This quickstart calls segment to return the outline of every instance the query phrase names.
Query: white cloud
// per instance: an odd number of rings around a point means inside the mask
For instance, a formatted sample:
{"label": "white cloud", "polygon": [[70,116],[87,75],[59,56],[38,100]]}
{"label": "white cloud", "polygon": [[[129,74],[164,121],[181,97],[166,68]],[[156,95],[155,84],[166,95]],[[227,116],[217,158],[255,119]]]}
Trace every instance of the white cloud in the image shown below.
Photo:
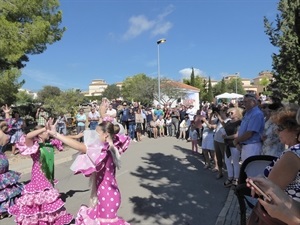
{"label": "white cloud", "polygon": [[[192,68],[185,68],[179,71],[179,73],[180,73],[182,77],[181,79],[191,78],[190,77],[192,72]],[[194,68],[194,75],[197,76],[206,77],[206,76],[205,72],[201,71],[200,69]]]}
{"label": "white cloud", "polygon": [[22,74],[25,76],[29,77],[31,80],[40,84],[41,84],[41,86],[49,85],[54,86],[61,88],[63,88],[67,87],[65,83],[61,79],[56,76],[52,74],[47,74],[41,71],[35,70],[29,70],[25,69]]}
{"label": "white cloud", "polygon": [[134,16],[129,19],[130,26],[128,30],[126,32],[123,37],[125,39],[130,39],[135,37],[150,29],[154,26],[155,22],[153,21],[148,20],[144,15],[140,15],[138,16]]}
{"label": "white cloud", "polygon": [[152,31],[152,33],[151,31],[152,36],[163,35],[167,34],[168,31],[172,28],[173,24],[169,22],[163,22],[165,23],[157,24],[155,27]]}
{"label": "white cloud", "polygon": [[161,35],[167,34],[167,33],[173,26],[173,25],[170,21],[166,21],[166,17],[171,14],[174,10],[174,6],[173,5],[169,5],[165,10],[154,19],[153,20],[149,19],[144,15],[132,16],[129,20],[129,27],[123,36],[123,39],[127,40],[130,39],[134,38],[140,35],[145,32],[149,31],[150,32],[152,36]]}

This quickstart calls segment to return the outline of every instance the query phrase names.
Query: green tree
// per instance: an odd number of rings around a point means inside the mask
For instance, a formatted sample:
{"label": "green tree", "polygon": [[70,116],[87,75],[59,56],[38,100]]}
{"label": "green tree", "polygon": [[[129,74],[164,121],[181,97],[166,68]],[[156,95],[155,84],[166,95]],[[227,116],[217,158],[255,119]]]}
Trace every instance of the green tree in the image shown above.
{"label": "green tree", "polygon": [[157,93],[157,87],[156,80],[149,77],[144,74],[138,74],[131,77],[127,77],[123,82],[122,88],[121,90],[122,96],[125,100],[132,101],[136,101],[146,105],[148,104],[152,104],[154,97],[154,93]]}
{"label": "green tree", "polygon": [[51,111],[51,114],[55,116],[59,115],[61,113],[65,113],[63,114],[69,113],[72,115],[78,110],[79,106],[84,100],[84,95],[78,91],[70,90],[66,90],[68,91],[62,91],[57,95],[52,95],[52,97],[46,98],[45,97],[44,103],[44,107]]}
{"label": "green tree", "polygon": [[229,79],[226,83],[227,91],[230,93],[232,93],[245,94],[245,90],[244,90],[241,78],[237,77],[235,78]]}
{"label": "green tree", "polygon": [[[199,95],[199,99],[202,100],[205,98],[207,86],[207,82],[205,78],[197,75],[196,77],[195,75],[194,81],[194,87],[199,88],[200,90]],[[193,86],[193,85],[191,85],[191,79],[188,79],[184,78],[183,81],[183,83],[187,84]]]}
{"label": "green tree", "polygon": [[264,20],[265,32],[268,36],[272,45],[278,48],[278,53],[274,53],[272,56],[273,62],[273,82],[269,86],[269,90],[272,90],[272,95],[277,97],[281,100],[286,100],[292,102],[298,102],[300,105],[300,81],[299,77],[300,71],[300,19],[299,11],[300,7],[300,0],[279,0],[278,7],[279,13],[276,18],[275,25],[265,17]]}
{"label": "green tree", "polygon": [[46,99],[49,98],[54,98],[55,96],[59,96],[61,92],[61,90],[57,87],[52,86],[48,85],[49,86],[44,86],[42,90],[40,90],[37,94],[37,100],[41,103],[45,103]]}
{"label": "green tree", "polygon": [[205,100],[209,102],[213,102],[214,98],[214,96],[211,82],[211,78],[209,76],[208,85],[208,86],[206,98]]}
{"label": "green tree", "polygon": [[102,97],[105,97],[109,99],[109,100],[114,99],[116,99],[121,97],[121,91],[119,87],[115,84],[111,84],[113,85],[108,85],[108,86],[104,91],[102,94]]}
{"label": "green tree", "polygon": [[4,1],[0,1],[1,14],[0,15],[0,70],[7,70],[14,67],[19,69],[25,66],[22,63],[28,61],[28,55],[33,54],[39,54],[45,51],[47,47],[47,44],[52,44],[61,39],[65,28],[60,28],[59,26],[62,20],[62,12],[58,10],[59,4],[58,0],[45,1],[39,0],[14,0]]}
{"label": "green tree", "polygon": [[270,95],[271,93],[271,92],[266,90],[266,87],[271,83],[268,77],[264,77],[259,81],[259,85],[263,87],[263,94]]}
{"label": "green tree", "polygon": [[195,87],[195,81],[194,68],[192,67],[191,77],[190,82],[191,84],[190,85],[194,87]]}
{"label": "green tree", "polygon": [[34,102],[33,98],[34,97],[25,91],[23,90],[20,91],[19,90],[16,96],[16,104],[17,106],[22,105],[26,105],[30,104]]}
{"label": "green tree", "polygon": [[24,83],[24,81],[18,82],[17,81],[17,80],[20,75],[20,70],[16,69],[17,68],[12,68],[12,69],[4,71],[0,71],[0,102],[2,106],[2,104],[6,104],[10,105],[14,103],[16,102],[18,90]]}
{"label": "green tree", "polygon": [[212,89],[213,89],[214,96],[227,92],[227,86],[226,82],[224,78],[222,78],[222,80],[218,82],[218,83],[214,85]]}

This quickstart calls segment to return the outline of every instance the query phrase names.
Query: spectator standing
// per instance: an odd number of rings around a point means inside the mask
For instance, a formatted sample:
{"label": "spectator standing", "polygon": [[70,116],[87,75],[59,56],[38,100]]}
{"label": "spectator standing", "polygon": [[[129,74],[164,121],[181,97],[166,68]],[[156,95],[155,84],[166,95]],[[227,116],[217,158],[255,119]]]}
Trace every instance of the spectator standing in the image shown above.
{"label": "spectator standing", "polygon": [[156,125],[158,128],[159,135],[160,137],[164,137],[164,132],[165,122],[162,115],[160,116],[159,117],[156,122]]}
{"label": "spectator standing", "polygon": [[23,130],[26,126],[26,125],[25,121],[21,118],[20,117],[19,112],[16,111],[12,112],[13,116],[11,118],[10,116],[11,108],[6,105],[3,109],[5,113],[6,121],[9,128],[8,132],[11,137],[10,138],[10,142],[12,149],[12,154],[16,155],[18,152],[16,147],[16,143],[19,142],[20,138],[23,134]]}
{"label": "spectator standing", "polygon": [[128,120],[129,112],[129,108],[126,102],[123,102],[122,107],[123,105],[123,108],[120,113],[121,117],[121,123],[126,130],[128,136],[129,132],[129,125]]}
{"label": "spectator standing", "polygon": [[243,162],[246,159],[251,156],[258,155],[262,154],[262,144],[261,137],[263,134],[265,124],[264,120],[264,116],[262,112],[259,108],[256,96],[252,94],[246,94],[243,101],[245,108],[245,114],[242,120],[241,125],[238,132],[238,136],[233,142],[236,147],[241,150],[241,158]]}
{"label": "spectator standing", "polygon": [[166,125],[167,135],[171,137],[172,135],[172,119],[170,115],[167,115],[165,123]]}
{"label": "spectator standing", "polygon": [[182,121],[181,122],[179,126],[180,132],[178,139],[180,139],[185,140],[186,138],[186,131],[188,130],[188,126],[187,122],[188,120],[188,116],[186,115],[185,119]]}
{"label": "spectator standing", "polygon": [[88,115],[89,126],[90,130],[95,130],[97,125],[98,125],[100,119],[100,115],[98,111],[97,112],[95,107],[92,107],[91,110]]}
{"label": "spectator standing", "polygon": [[133,140],[135,142],[137,142],[135,138],[135,114],[132,107],[131,109],[130,107],[128,115],[128,123],[129,131],[129,135],[132,141]]}
{"label": "spectator standing", "polygon": [[39,107],[41,108],[38,108],[36,113],[37,125],[42,125],[43,127],[46,123],[48,119],[49,115],[45,110],[44,107]]}
{"label": "spectator standing", "polygon": [[113,103],[109,104],[108,109],[106,111],[105,117],[109,117],[110,119],[110,121],[116,122],[117,113],[116,109],[113,108],[113,104],[111,104]]}
{"label": "spectator standing", "polygon": [[198,153],[198,142],[199,134],[198,134],[194,121],[193,123],[192,121],[191,126],[189,133],[189,139],[191,140],[192,146],[192,152],[194,153]]}
{"label": "spectator standing", "polygon": [[186,114],[188,114],[190,122],[194,121],[194,117],[197,113],[197,112],[196,108],[192,105],[191,104],[187,110],[186,109]]}
{"label": "spectator standing", "polygon": [[60,113],[59,117],[57,119],[57,131],[58,133],[66,135],[67,131],[66,133],[67,129],[66,130],[67,123],[67,119],[65,115],[63,114],[65,113]]}
{"label": "spectator standing", "polygon": [[224,156],[226,149],[226,145],[224,141],[223,135],[225,131],[224,130],[224,125],[228,120],[227,115],[226,117],[227,108],[222,108],[219,112],[215,112],[215,114],[217,117],[216,125],[215,127],[214,144],[215,152],[217,161],[218,171],[216,178],[219,179],[223,177],[223,166]]}
{"label": "spectator standing", "polygon": [[214,146],[214,126],[215,125],[211,124],[212,114],[212,110],[209,110],[208,112],[209,120],[207,120],[204,116],[202,120],[203,121],[202,128],[203,126],[202,137],[202,147],[203,155],[205,160],[205,164],[204,168],[207,169],[211,167],[210,158],[210,157],[215,160],[215,166],[217,165],[215,155]]}
{"label": "spectator standing", "polygon": [[142,115],[141,110],[142,109],[138,108],[136,113],[135,114],[136,131],[136,138],[139,143],[141,141],[141,137],[143,128],[143,125],[144,119]]}
{"label": "spectator standing", "polygon": [[172,124],[174,128],[174,130],[173,134],[175,137],[179,135],[179,118],[180,116],[179,111],[177,106],[175,109],[174,107],[171,111],[171,114]]}
{"label": "spectator standing", "polygon": [[162,110],[160,105],[158,103],[156,110],[155,108],[153,113],[154,115],[154,120],[155,122],[158,118],[159,119],[160,116],[164,116],[164,111]]}
{"label": "spectator standing", "polygon": [[[77,113],[76,117],[76,121],[77,125],[76,128],[77,134],[78,134],[84,131],[85,130],[86,116],[84,112],[84,110],[82,107],[79,111],[79,113]],[[83,142],[83,137],[80,137],[78,141]]]}
{"label": "spectator standing", "polygon": [[240,152],[233,144],[233,140],[237,137],[238,133],[238,130],[241,123],[242,117],[242,108],[233,107],[228,109],[227,113],[229,117],[230,120],[223,124],[225,132],[224,131],[223,137],[226,144],[225,157],[225,162],[227,170],[227,179],[224,183],[224,187],[229,187],[233,185],[237,185],[240,171],[240,167],[239,162],[241,153]]}

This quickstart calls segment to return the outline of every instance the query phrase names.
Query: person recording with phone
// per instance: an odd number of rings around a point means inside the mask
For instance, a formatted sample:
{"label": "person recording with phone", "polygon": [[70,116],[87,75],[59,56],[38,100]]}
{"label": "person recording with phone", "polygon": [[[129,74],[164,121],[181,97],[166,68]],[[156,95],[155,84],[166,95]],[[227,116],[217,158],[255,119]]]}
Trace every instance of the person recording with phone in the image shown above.
{"label": "person recording with phone", "polygon": [[271,181],[263,177],[256,177],[252,178],[248,178],[247,180],[247,186],[254,190],[258,195],[259,193],[256,188],[251,185],[251,181],[260,187],[264,193],[271,198],[271,201],[267,201],[263,199],[259,198],[258,200],[271,217],[278,219],[290,225],[296,225],[300,224],[300,202],[293,199],[289,196],[277,185]]}

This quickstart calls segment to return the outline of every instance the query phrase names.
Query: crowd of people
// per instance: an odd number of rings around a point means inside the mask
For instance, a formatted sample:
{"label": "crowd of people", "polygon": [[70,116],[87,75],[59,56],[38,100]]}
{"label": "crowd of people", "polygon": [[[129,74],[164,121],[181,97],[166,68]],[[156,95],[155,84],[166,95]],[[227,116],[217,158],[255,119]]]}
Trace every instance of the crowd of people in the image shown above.
{"label": "crowd of people", "polygon": [[[143,106],[136,102],[118,102],[103,98],[101,104],[93,104],[90,108],[90,112],[86,113],[81,107],[75,117],[77,135],[67,135],[64,124],[68,123],[66,117],[62,114],[54,121],[42,107],[37,111],[36,115],[38,126],[32,131],[25,135],[21,132],[24,124],[17,112],[12,112],[8,106],[3,107],[6,117],[5,125],[0,134],[1,146],[5,146],[9,141],[22,155],[29,155],[33,158],[32,180],[24,186],[18,183],[19,174],[4,168],[2,174],[13,173],[15,178],[9,182],[14,188],[9,199],[0,205],[1,215],[14,215],[18,224],[26,220],[31,221],[39,219],[33,216],[44,205],[50,206],[48,210],[41,212],[42,221],[57,220],[59,224],[67,224],[72,220],[72,216],[66,212],[54,186],[55,182],[53,164],[46,162],[53,162],[53,145],[61,150],[61,142],[74,148],[82,153],[75,161],[71,169],[76,173],[81,173],[92,178],[91,205],[80,207],[76,220],[76,224],[99,224],[99,220],[105,224],[114,221],[120,221],[115,224],[128,224],[116,215],[120,202],[120,198],[114,175],[115,169],[119,164],[120,156],[128,147],[130,141],[141,142],[144,136],[154,139],[168,137],[186,141],[191,143],[191,153],[203,156],[204,168],[217,173],[216,179],[221,179],[226,172],[224,187],[233,187],[237,185],[240,171],[240,164],[251,156],[264,154],[274,156],[278,159],[267,167],[264,175],[268,178],[268,182],[264,182],[258,178],[250,178],[264,185],[270,195],[283,195],[278,190],[282,191],[288,197],[292,207],[295,220],[299,222],[299,214],[300,188],[300,114],[299,106],[277,102],[260,102],[254,94],[245,94],[241,104],[223,103],[215,104],[203,103],[198,110],[192,105],[177,104],[174,108],[170,104],[158,105],[149,107]],[[105,189],[108,194],[115,195],[118,204],[112,208],[105,207],[105,201],[98,201],[104,197],[100,189]],[[270,215],[274,217],[274,205],[270,206],[260,200],[258,204],[265,206]],[[41,198],[47,195],[51,196],[46,200],[36,201],[32,208],[32,199]],[[288,221],[287,217],[276,216],[289,224],[297,224]],[[6,187],[0,179],[0,187],[5,191]],[[111,182],[103,184],[102,180],[107,177]],[[7,160],[1,154],[0,162]],[[278,203],[279,207],[288,207]],[[48,166],[40,165],[44,163]]]}

